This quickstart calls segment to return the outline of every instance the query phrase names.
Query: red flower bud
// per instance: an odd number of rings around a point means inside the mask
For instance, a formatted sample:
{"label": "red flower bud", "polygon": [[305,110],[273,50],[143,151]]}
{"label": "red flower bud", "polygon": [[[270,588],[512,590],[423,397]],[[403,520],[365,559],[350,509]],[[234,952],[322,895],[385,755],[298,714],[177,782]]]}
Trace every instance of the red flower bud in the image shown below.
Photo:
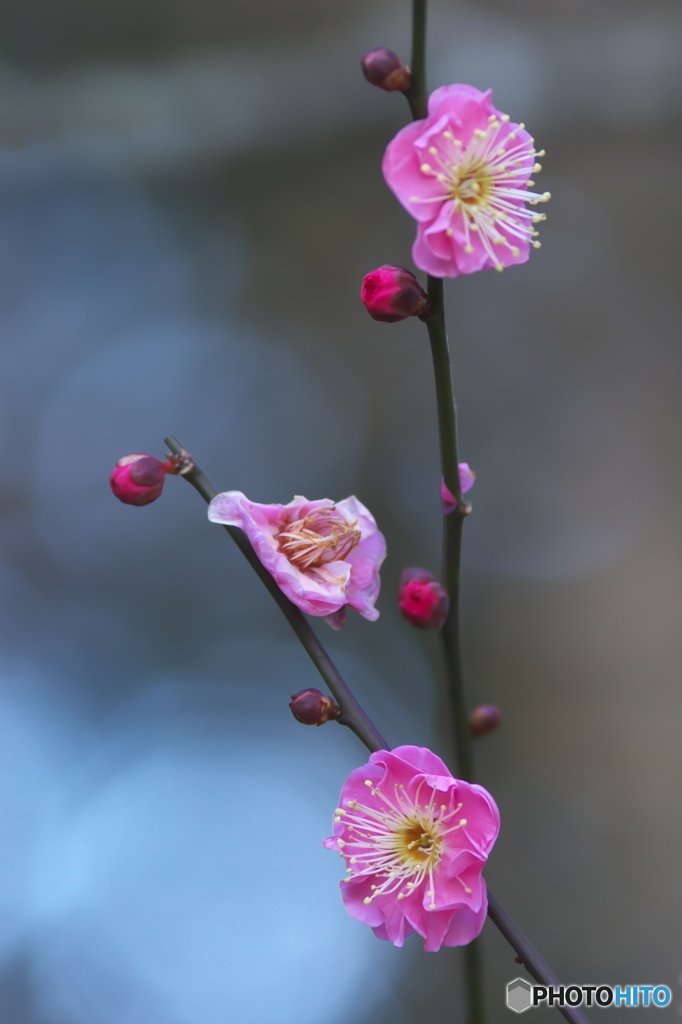
{"label": "red flower bud", "polygon": [[469,716],[469,721],[471,733],[475,736],[480,737],[487,735],[495,731],[501,723],[502,717],[500,709],[495,705],[483,705],[474,709]]}
{"label": "red flower bud", "polygon": [[320,726],[330,720],[338,718],[340,714],[340,709],[333,700],[316,689],[312,688],[301,691],[292,696],[289,706],[296,720],[303,724]]}
{"label": "red flower bud", "polygon": [[378,48],[366,54],[362,59],[362,69],[366,78],[370,83],[387,91],[408,91],[411,85],[411,74],[410,70],[395,53],[385,48]]}
{"label": "red flower bud", "polygon": [[421,629],[440,629],[445,621],[449,607],[449,599],[447,593],[430,572],[416,568],[404,569],[401,577],[398,601],[401,614],[413,625]]}
{"label": "red flower bud", "polygon": [[164,463],[152,456],[141,453],[126,456],[118,460],[109,480],[114,495],[121,501],[127,504],[142,506],[152,502],[160,496],[167,471],[178,472],[170,463]]}
{"label": "red flower bud", "polygon": [[393,265],[385,265],[367,274],[363,280],[360,297],[368,312],[375,320],[392,323],[416,316],[425,321],[430,315],[430,305],[428,297],[413,274],[405,268]]}

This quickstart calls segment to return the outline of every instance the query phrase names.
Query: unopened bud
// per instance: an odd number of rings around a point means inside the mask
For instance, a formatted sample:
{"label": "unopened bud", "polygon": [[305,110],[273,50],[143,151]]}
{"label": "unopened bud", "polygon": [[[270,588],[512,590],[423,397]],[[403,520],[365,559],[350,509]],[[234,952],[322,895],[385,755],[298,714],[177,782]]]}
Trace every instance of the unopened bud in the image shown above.
{"label": "unopened bud", "polygon": [[146,453],[138,453],[126,456],[118,460],[109,480],[113,494],[123,503],[140,506],[151,503],[160,496],[167,473],[178,473],[178,460],[173,456],[165,463]]}
{"label": "unopened bud", "polygon": [[487,735],[495,731],[501,723],[502,717],[499,707],[495,705],[483,705],[475,708],[469,715],[469,721],[471,733],[475,736],[480,737]]}
{"label": "unopened bud", "polygon": [[289,706],[296,720],[303,724],[320,726],[331,720],[338,718],[341,712],[339,707],[332,699],[316,689],[310,687],[292,696]]}
{"label": "unopened bud", "polygon": [[431,313],[429,300],[414,274],[404,267],[392,265],[384,265],[367,274],[363,280],[360,295],[361,300],[372,318],[379,321],[393,323],[415,316],[423,320],[428,319]]}
{"label": "unopened bud", "polygon": [[411,85],[411,74],[410,70],[393,51],[386,48],[378,48],[366,54],[362,59],[362,69],[366,78],[370,83],[387,91],[408,91]]}
{"label": "unopened bud", "polygon": [[[460,485],[460,489],[463,496],[466,493],[473,487],[477,474],[471,470],[467,463],[459,463],[458,466]],[[450,515],[457,507],[457,499],[450,491],[445,483],[444,478],[441,478],[441,484],[440,493],[442,509],[444,515]],[[471,511],[471,506],[463,502],[463,511]]]}
{"label": "unopened bud", "polygon": [[401,575],[398,603],[401,614],[415,627],[426,630],[441,628],[447,616],[449,605],[448,594],[431,573],[419,568],[407,568]]}

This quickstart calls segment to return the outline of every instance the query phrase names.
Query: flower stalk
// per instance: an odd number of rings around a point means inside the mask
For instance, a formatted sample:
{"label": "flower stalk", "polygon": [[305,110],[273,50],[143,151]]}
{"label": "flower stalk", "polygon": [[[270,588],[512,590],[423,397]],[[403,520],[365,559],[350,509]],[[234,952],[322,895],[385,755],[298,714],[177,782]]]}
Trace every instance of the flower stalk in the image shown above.
{"label": "flower stalk", "polygon": [[[518,955],[517,959],[540,984],[559,988],[559,980],[490,891],[479,875],[499,828],[499,815],[491,797],[473,783],[472,735],[491,731],[488,721],[470,725],[462,670],[459,601],[462,527],[472,507],[462,500],[476,475],[458,461],[457,414],[445,321],[442,276],[428,276],[426,294],[409,270],[386,265],[373,273],[390,272],[388,292],[368,295],[366,305],[373,318],[390,322],[416,315],[425,322],[431,344],[437,403],[443,499],[443,588],[428,574],[416,578],[434,588],[427,611],[412,607],[410,621],[422,628],[442,628],[456,744],[457,779],[432,752],[410,747],[389,748],[335,666],[300,608],[311,611],[286,592],[267,568],[244,521],[227,512],[211,521],[222,523],[279,606],[338,704],[317,690],[308,689],[292,696],[290,709],[302,724],[321,725],[333,719],[350,728],[373,755],[369,764],[355,770],[346,786],[358,785],[361,801],[352,786],[337,813],[335,835],[324,843],[348,859],[349,901],[353,882],[363,887],[362,909],[351,902],[353,916],[370,924],[380,938],[389,938],[399,946],[414,927],[392,916],[378,925],[368,907],[400,890],[396,899],[411,899],[420,888],[432,902],[422,906],[427,918],[417,926],[428,950],[464,942],[468,1024],[484,1024],[483,983],[478,943],[469,937],[480,932],[486,913]],[[298,518],[285,517],[277,537],[280,555],[304,574],[314,569],[318,577],[331,572],[326,565],[344,561],[367,539],[351,514],[367,512],[354,498],[332,504],[298,498],[283,510],[298,502],[306,505]],[[164,440],[171,453],[166,463],[139,452],[118,461],[111,482],[115,495],[127,504],[144,505],[159,497],[166,473],[183,475],[207,503],[245,499],[240,491],[220,494],[173,435]],[[362,65],[369,80],[385,89],[405,91],[414,121],[427,118],[426,53],[427,0],[412,0],[412,73],[389,51],[373,51],[371,67]],[[447,911],[452,901],[446,887],[452,878],[437,873],[442,849],[471,855],[477,863],[454,877],[471,896],[477,883],[480,894],[472,899],[478,918],[475,922],[458,919],[454,910],[444,932],[435,914],[440,898]],[[489,130],[503,134],[494,136],[497,180],[531,171],[520,162],[503,164],[524,149],[524,160],[544,155],[528,149],[533,140],[527,134],[510,149],[503,148],[523,124],[500,128],[509,117],[493,110],[485,127],[475,128],[476,139],[487,139]],[[460,170],[459,177],[448,177],[425,162],[419,168],[426,176],[450,182],[458,202],[480,203],[481,183],[462,160],[439,165]],[[488,242],[507,246],[516,262],[528,257],[499,232],[499,223],[511,220],[499,205],[489,221],[464,220],[467,230],[489,232]],[[361,606],[347,601],[367,618],[375,618],[374,602],[378,593],[378,566],[386,551],[381,534],[372,551],[376,567],[376,587]],[[394,771],[396,802],[387,811],[374,765]],[[508,229],[512,236],[538,248],[531,225],[545,217],[522,211],[527,220]],[[508,185],[494,183],[496,201],[518,200],[520,180]],[[471,817],[485,833],[485,843],[478,837],[470,851],[464,829]],[[590,1024],[582,1009],[557,1007],[569,1024]],[[451,265],[448,277],[487,268],[484,261],[479,267]],[[438,91],[458,90],[488,100],[473,87],[451,86]],[[504,266],[487,244],[484,254],[498,271]],[[434,790],[426,805],[418,799],[424,781]],[[533,205],[549,198],[549,193],[520,196]],[[412,797],[406,788],[412,776],[424,776]],[[438,262],[425,265],[414,257],[419,267],[439,275]],[[436,195],[408,202],[440,202],[449,196]],[[326,618],[337,629],[343,621],[331,621],[345,606]],[[479,708],[492,720],[497,709]],[[475,798],[488,800],[486,808],[475,805]],[[475,252],[467,234],[466,253]],[[274,509],[244,500],[246,506]],[[468,799],[471,808],[457,818]],[[442,159],[436,146],[428,152]],[[399,81],[392,76],[398,61]]]}
{"label": "flower stalk", "polygon": [[[465,782],[473,782],[472,743],[462,669],[459,600],[462,528],[471,507],[462,500],[462,483],[458,459],[457,414],[445,322],[442,278],[429,276],[427,282],[429,306],[422,317],[426,324],[431,346],[435,381],[443,484],[455,504],[444,511],[443,548],[443,583],[449,595],[450,607],[442,630],[447,671],[450,686],[458,775]],[[228,531],[274,597],[339,704],[341,711],[338,721],[349,726],[371,752],[389,749],[358,703],[300,610],[292,604],[257,557],[247,536],[235,525],[225,525]],[[411,85],[406,94],[414,120],[427,117],[426,54],[427,0],[412,0],[413,17]],[[488,891],[488,915],[512,946],[532,977],[545,984],[559,985],[556,977],[492,894]],[[482,970],[478,943],[474,941],[464,947],[468,1024],[483,1024],[484,1018]],[[216,491],[174,437],[168,437],[166,442],[170,450],[186,461],[183,474],[208,503],[215,497]],[[571,1024],[589,1024],[582,1010],[565,1007],[559,1010]]]}
{"label": "flower stalk", "polygon": [[450,600],[449,609],[442,631],[443,645],[450,690],[456,748],[456,760],[459,778],[473,782],[473,760],[472,743],[468,723],[468,710],[464,685],[461,651],[460,620],[460,579],[462,531],[464,519],[471,507],[463,502],[458,458],[457,413],[444,315],[443,280],[428,277],[428,293],[432,308],[432,316],[426,323],[431,346],[436,392],[441,469],[446,487],[457,500],[456,509],[443,517],[443,583]]}
{"label": "flower stalk", "polygon": [[[457,413],[445,321],[443,280],[429,276],[427,280],[427,291],[431,306],[431,316],[426,322],[431,348],[435,379],[442,476],[446,487],[457,500],[456,510],[444,516],[443,535],[443,582],[450,601],[448,614],[442,630],[444,656],[449,683],[459,778],[473,782],[473,755],[462,666],[460,627],[460,576],[462,531],[464,518],[470,507],[462,502],[461,486],[458,461]],[[427,116],[426,45],[427,0],[413,0],[412,41],[412,85],[407,97],[414,120]],[[483,981],[479,942],[475,940],[464,949],[467,993],[467,1014],[469,1024],[484,1024]]]}
{"label": "flower stalk", "polygon": [[[444,653],[450,689],[459,777],[469,782],[473,781],[473,747],[462,667],[459,603],[462,531],[464,519],[472,509],[463,499],[458,457],[457,414],[444,313],[443,279],[428,275],[427,289],[432,315],[425,321],[431,345],[436,393],[441,465],[444,485],[456,501],[454,508],[444,511],[443,530],[443,582],[450,599],[449,611],[442,630]],[[412,86],[406,94],[414,120],[427,118],[426,40],[427,0],[412,0]],[[516,951],[519,958],[533,978],[554,978],[553,973],[488,889],[488,915]],[[465,975],[467,987],[467,1024],[483,1024],[484,1016],[482,971],[478,940],[465,947]],[[573,1024],[589,1024],[584,1011],[562,1006],[560,1013]],[[542,203],[547,195],[534,197]],[[512,248],[514,259],[520,254]]]}
{"label": "flower stalk", "polygon": [[412,43],[411,66],[411,86],[406,95],[414,120],[427,116],[426,47],[427,0],[412,0]]}

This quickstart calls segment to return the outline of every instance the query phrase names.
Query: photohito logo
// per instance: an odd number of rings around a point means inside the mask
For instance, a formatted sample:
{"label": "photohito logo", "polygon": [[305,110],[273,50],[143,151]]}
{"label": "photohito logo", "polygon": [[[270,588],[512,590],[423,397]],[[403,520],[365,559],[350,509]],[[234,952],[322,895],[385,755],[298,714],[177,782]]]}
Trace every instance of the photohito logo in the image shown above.
{"label": "photohito logo", "polygon": [[517,978],[507,984],[506,997],[506,1006],[517,1013],[522,1013],[530,1008],[542,1005],[562,1007],[568,1006],[572,1007],[581,1006],[654,1007],[663,1008],[670,1004],[672,997],[671,989],[664,985],[574,985],[554,987],[538,985],[532,985],[524,979]]}

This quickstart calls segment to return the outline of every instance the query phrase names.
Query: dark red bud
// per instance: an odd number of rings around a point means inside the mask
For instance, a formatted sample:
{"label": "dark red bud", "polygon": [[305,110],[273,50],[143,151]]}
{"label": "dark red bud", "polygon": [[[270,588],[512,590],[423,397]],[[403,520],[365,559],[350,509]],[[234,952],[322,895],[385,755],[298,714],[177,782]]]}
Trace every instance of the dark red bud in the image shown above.
{"label": "dark red bud", "polygon": [[303,724],[320,726],[330,720],[338,718],[341,712],[337,704],[330,698],[317,689],[308,688],[292,696],[289,706],[296,720]]}
{"label": "dark red bud", "polygon": [[144,453],[137,453],[120,458],[110,476],[110,485],[113,493],[123,503],[140,506],[151,503],[160,496],[167,472],[178,472],[170,463],[163,463],[154,457]]}
{"label": "dark red bud", "polygon": [[430,572],[416,568],[409,568],[402,572],[398,600],[400,612],[412,625],[425,630],[440,629],[446,619],[449,608],[449,599],[447,593]]}
{"label": "dark red bud", "polygon": [[392,323],[416,316],[423,320],[427,320],[431,312],[429,300],[414,274],[404,267],[393,265],[383,265],[364,276],[360,294],[361,300],[372,318],[378,321]]}
{"label": "dark red bud", "polygon": [[187,453],[183,451],[181,455],[169,454],[166,462],[162,462],[154,457],[144,453],[137,453],[125,456],[118,460],[109,480],[112,491],[117,498],[124,503],[138,506],[142,506],[153,502],[161,495],[166,475],[189,471],[194,466]]}
{"label": "dark red bud", "polygon": [[475,708],[469,715],[469,721],[471,733],[475,736],[480,737],[487,735],[495,731],[501,723],[502,717],[499,707],[495,705],[483,705]]}
{"label": "dark red bud", "polygon": [[362,69],[366,78],[370,83],[387,91],[398,91],[407,92],[411,85],[411,74],[410,70],[393,51],[386,48],[378,48],[366,54],[362,59]]}

